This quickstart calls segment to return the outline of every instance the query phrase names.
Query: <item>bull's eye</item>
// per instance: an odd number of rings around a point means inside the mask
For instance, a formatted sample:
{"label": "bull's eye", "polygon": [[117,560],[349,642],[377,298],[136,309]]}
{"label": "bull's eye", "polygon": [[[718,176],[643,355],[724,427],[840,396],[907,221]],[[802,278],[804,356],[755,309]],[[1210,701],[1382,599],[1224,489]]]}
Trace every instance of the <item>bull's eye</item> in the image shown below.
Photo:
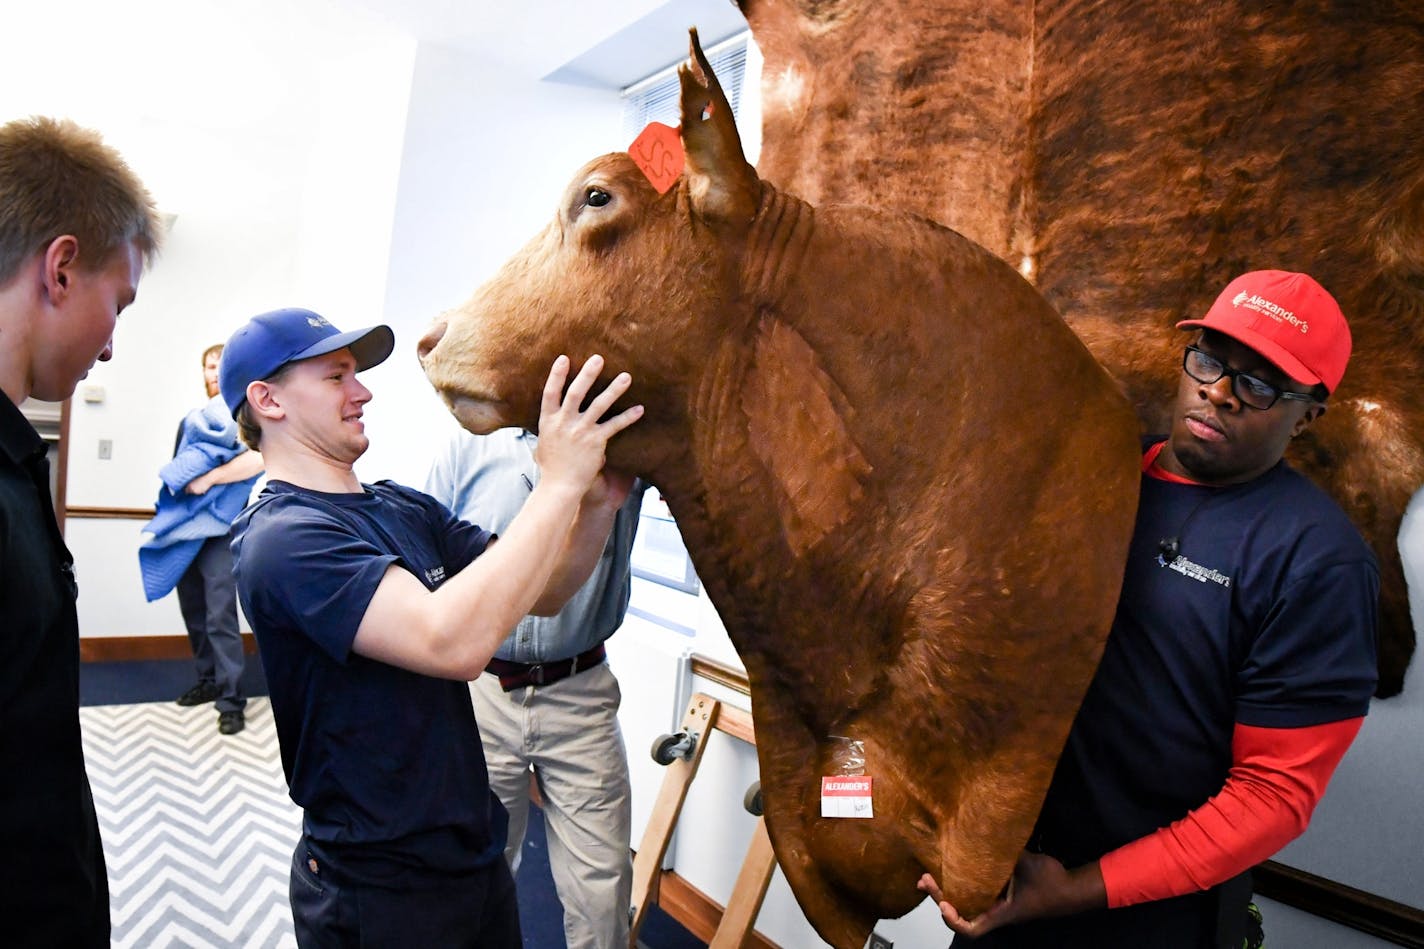
{"label": "bull's eye", "polygon": [[606,205],[610,202],[612,197],[610,193],[599,188],[591,187],[587,190],[586,197],[586,205],[593,207],[602,207]]}

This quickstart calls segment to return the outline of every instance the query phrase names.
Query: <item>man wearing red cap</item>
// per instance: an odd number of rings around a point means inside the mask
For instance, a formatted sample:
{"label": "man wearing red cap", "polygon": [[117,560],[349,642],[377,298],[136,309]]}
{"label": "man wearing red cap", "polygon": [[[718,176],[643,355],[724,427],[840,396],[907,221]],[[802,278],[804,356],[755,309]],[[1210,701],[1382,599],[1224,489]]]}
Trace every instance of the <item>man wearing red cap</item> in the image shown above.
{"label": "man wearing red cap", "polygon": [[1119,606],[1101,663],[1070,734],[1032,838],[1004,898],[976,919],[961,918],[927,874],[921,881],[962,943],[995,947],[1231,947],[1261,944],[1248,941],[1249,869],[1299,835],[1362,722],[1374,689],[1378,570],[1371,551],[1337,505],[1282,460],[1288,442],[1321,415],[1344,373],[1352,344],[1338,303],[1307,274],[1258,270],[1230,282],[1203,319],[1180,322],[1200,335],[1186,348],[1169,436],[1149,440],[1144,456],[1140,506]]}

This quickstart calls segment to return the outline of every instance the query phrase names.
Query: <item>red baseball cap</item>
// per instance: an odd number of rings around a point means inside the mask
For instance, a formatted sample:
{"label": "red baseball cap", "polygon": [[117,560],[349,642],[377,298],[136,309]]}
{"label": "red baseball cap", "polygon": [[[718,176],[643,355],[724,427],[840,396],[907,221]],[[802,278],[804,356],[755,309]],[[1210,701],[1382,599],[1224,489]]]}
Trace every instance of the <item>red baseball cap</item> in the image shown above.
{"label": "red baseball cap", "polygon": [[1248,272],[1232,280],[1218,297],[1204,318],[1176,323],[1178,329],[1199,327],[1218,331],[1255,350],[1295,380],[1308,385],[1322,384],[1333,393],[1343,376],[1351,351],[1351,333],[1337,301],[1317,282],[1307,274],[1273,270]]}

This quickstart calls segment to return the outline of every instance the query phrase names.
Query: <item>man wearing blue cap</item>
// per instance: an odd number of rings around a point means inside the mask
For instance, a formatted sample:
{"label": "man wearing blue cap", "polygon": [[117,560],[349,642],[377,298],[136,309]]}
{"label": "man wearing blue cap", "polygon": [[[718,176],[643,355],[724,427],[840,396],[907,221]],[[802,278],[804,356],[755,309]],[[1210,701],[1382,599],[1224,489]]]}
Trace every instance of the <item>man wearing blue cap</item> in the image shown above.
{"label": "man wearing blue cap", "polygon": [[233,526],[238,594],[260,645],[291,796],[304,810],[303,836],[294,853],[290,893],[298,944],[519,947],[521,939],[512,878],[502,855],[507,815],[491,792],[466,682],[479,676],[507,632],[527,613],[554,613],[591,572],[632,479],[603,470],[606,441],[643,415],[639,405],[599,422],[632,382],[625,372],[589,398],[604,360],[593,355],[570,382],[567,357],[554,361],[541,407],[539,458],[543,477],[519,515],[499,538],[462,520],[421,492],[386,481],[364,486],[351,469],[368,445],[361,414],[371,395],[355,374],[386,359],[394,336],[385,325],[343,334],[310,310],[288,309],[256,316],[229,339],[220,368],[221,391],[249,447],[263,451],[269,484]]}

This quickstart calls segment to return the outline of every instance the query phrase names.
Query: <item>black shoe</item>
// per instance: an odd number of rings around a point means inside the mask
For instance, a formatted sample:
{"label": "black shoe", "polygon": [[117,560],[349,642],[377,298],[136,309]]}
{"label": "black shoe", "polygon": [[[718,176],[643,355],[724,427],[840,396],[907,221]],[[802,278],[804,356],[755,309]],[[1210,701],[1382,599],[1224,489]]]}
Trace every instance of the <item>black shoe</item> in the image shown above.
{"label": "black shoe", "polygon": [[219,713],[219,720],[218,729],[221,734],[228,735],[235,734],[243,730],[245,726],[244,711],[238,710],[223,711]]}
{"label": "black shoe", "polygon": [[213,702],[220,694],[219,689],[214,682],[200,682],[175,700],[179,706],[190,707]]}

